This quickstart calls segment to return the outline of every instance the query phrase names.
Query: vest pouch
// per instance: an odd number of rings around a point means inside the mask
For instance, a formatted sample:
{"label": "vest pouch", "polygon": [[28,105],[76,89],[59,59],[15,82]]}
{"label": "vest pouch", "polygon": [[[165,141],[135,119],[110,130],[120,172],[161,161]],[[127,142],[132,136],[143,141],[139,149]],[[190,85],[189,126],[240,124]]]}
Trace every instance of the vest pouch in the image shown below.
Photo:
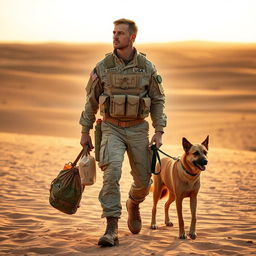
{"label": "vest pouch", "polygon": [[126,96],[124,95],[113,95],[110,99],[110,116],[113,117],[125,117],[125,106]]}
{"label": "vest pouch", "polygon": [[139,103],[140,101],[139,96],[127,95],[127,99],[126,112],[126,117],[133,118],[137,118],[138,114],[139,107]]}
{"label": "vest pouch", "polygon": [[145,118],[149,116],[151,103],[151,99],[148,97],[143,97],[143,99],[142,97],[140,101],[139,116],[141,118]]}
{"label": "vest pouch", "polygon": [[105,95],[100,95],[99,98],[99,104],[100,110],[100,114],[104,117],[108,111],[109,107],[109,96]]}

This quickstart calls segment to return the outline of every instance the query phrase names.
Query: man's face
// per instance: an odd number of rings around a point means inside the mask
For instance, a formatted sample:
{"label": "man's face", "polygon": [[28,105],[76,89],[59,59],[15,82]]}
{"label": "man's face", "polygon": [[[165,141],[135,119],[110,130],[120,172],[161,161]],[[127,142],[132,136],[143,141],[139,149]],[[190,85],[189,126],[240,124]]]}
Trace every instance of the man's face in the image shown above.
{"label": "man's face", "polygon": [[130,45],[132,45],[135,39],[136,35],[134,34],[130,35],[129,28],[130,27],[126,24],[118,24],[120,25],[115,25],[113,32],[113,43],[114,49],[122,49],[127,47]]}

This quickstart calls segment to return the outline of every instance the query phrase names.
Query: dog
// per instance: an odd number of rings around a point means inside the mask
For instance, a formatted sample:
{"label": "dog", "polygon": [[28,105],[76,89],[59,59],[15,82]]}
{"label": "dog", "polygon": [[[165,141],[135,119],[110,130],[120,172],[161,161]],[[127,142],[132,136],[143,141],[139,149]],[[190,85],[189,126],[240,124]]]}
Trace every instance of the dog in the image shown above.
{"label": "dog", "polygon": [[182,213],[182,202],[185,197],[190,197],[191,221],[189,236],[192,240],[197,238],[196,229],[196,216],[197,196],[200,186],[200,177],[201,171],[204,171],[208,162],[207,157],[209,139],[209,135],[201,144],[191,144],[186,138],[182,137],[182,142],[184,153],[180,159],[174,161],[169,158],[163,158],[161,161],[161,166],[157,164],[157,171],[161,171],[159,175],[155,175],[153,179],[153,205],[152,212],[151,229],[157,229],[156,220],[156,210],[158,201],[165,196],[169,191],[169,196],[167,201],[165,204],[165,222],[166,226],[173,226],[173,224],[170,220],[169,215],[169,210],[170,204],[174,201],[176,201],[176,206],[179,225],[179,239],[186,239],[187,237],[185,233],[184,224]]}

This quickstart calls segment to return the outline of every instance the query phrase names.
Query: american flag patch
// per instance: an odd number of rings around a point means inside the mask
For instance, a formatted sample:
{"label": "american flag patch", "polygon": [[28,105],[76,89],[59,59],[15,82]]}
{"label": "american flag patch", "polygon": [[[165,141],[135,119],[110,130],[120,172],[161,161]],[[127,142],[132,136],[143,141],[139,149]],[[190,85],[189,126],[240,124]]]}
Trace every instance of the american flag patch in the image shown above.
{"label": "american flag patch", "polygon": [[91,73],[90,72],[90,77],[92,81],[93,81],[98,78],[95,67]]}

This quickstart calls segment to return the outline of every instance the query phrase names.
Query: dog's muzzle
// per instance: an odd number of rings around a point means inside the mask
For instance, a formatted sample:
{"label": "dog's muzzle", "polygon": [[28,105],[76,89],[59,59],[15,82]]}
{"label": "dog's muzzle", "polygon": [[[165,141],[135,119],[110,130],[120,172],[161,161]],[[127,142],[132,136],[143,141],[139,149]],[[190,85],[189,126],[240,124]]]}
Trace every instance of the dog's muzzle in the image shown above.
{"label": "dog's muzzle", "polygon": [[207,159],[203,158],[200,158],[200,159],[193,161],[193,164],[202,171],[206,170],[205,169],[205,165],[206,166],[208,162]]}

